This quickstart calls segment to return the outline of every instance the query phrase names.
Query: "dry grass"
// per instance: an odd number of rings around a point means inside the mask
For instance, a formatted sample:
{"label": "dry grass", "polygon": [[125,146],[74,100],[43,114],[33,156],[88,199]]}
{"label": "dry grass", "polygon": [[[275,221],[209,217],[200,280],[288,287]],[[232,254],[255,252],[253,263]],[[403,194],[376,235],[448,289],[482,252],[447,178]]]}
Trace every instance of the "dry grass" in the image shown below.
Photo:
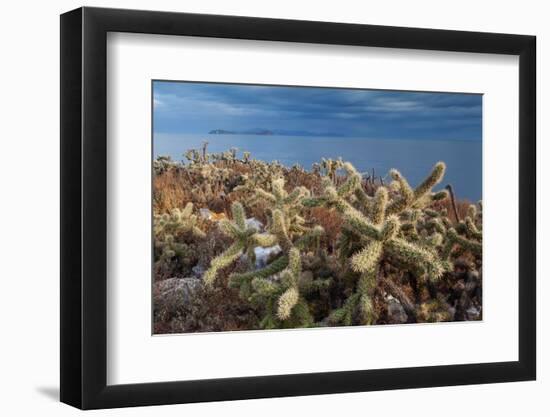
{"label": "dry grass", "polygon": [[159,175],[155,175],[153,181],[153,201],[155,212],[160,213],[167,212],[176,207],[184,207],[187,201],[189,201],[189,196],[186,189],[185,182],[181,180],[180,174],[175,170],[171,170]]}

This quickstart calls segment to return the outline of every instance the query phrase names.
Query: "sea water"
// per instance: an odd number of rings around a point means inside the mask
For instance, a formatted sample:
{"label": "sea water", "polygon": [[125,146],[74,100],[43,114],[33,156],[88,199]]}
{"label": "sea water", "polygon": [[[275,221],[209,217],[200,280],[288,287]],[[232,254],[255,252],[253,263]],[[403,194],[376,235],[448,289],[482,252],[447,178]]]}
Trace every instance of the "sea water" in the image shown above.
{"label": "sea water", "polygon": [[482,142],[475,140],[411,140],[338,137],[306,137],[265,135],[259,136],[253,135],[167,134],[155,133],[153,140],[153,153],[155,158],[161,155],[171,156],[174,160],[187,162],[183,155],[187,149],[200,148],[204,141],[208,141],[208,152],[215,153],[226,151],[232,148],[237,148],[241,156],[243,151],[250,152],[252,158],[270,162],[276,160],[287,166],[298,164],[309,170],[314,162],[320,162],[322,158],[341,158],[352,163],[359,172],[370,173],[374,168],[376,176],[380,176],[388,183],[388,171],[393,168],[398,169],[414,187],[428,175],[432,166],[439,161],[446,162],[447,169],[444,181],[435,189],[441,189],[447,184],[451,184],[458,199],[466,198],[474,202],[482,198]]}

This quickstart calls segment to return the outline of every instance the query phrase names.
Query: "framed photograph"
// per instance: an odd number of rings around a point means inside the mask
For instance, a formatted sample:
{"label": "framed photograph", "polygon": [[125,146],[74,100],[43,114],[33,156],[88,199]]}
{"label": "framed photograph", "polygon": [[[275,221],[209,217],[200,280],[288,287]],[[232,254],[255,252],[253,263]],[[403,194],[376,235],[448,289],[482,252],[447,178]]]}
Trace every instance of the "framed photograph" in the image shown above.
{"label": "framed photograph", "polygon": [[536,246],[535,37],[531,36],[226,16],[93,8],[82,8],[61,15],[61,401],[85,409],[534,380],[536,376],[535,251]]}

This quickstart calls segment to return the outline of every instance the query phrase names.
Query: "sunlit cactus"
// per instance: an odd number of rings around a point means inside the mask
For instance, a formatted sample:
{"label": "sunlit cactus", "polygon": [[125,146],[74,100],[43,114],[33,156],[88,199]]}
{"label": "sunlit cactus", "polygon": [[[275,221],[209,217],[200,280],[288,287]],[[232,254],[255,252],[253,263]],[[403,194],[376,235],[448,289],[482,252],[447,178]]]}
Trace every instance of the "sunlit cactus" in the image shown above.
{"label": "sunlit cactus", "polygon": [[289,253],[289,265],[282,275],[281,280],[283,287],[286,287],[284,291],[279,298],[277,304],[277,315],[280,320],[285,320],[289,318],[295,305],[298,303],[299,295],[298,284],[302,270],[301,269],[301,264],[300,253],[298,249],[292,248]]}
{"label": "sunlit cactus", "polygon": [[155,175],[160,175],[175,167],[177,167],[177,165],[172,159],[170,156],[158,156],[153,162],[153,167]]}
{"label": "sunlit cactus", "polygon": [[470,239],[466,237],[459,235],[457,231],[453,228],[450,228],[447,232],[446,243],[442,253],[443,257],[447,258],[451,257],[453,249],[457,246],[463,250],[468,251],[477,256],[481,256],[482,250],[482,243],[478,241]]}
{"label": "sunlit cactus", "polygon": [[172,209],[169,213],[156,214],[153,219],[154,247],[154,254],[155,268],[164,272],[176,274],[185,272],[191,267],[193,262],[198,258],[198,253],[194,241],[200,241],[205,238],[205,233],[198,225],[198,221],[197,216],[193,214],[193,203],[188,203],[183,209],[177,208]]}
{"label": "sunlit cactus", "polygon": [[220,229],[229,237],[233,239],[233,244],[221,254],[212,260],[210,267],[205,273],[203,277],[204,282],[209,286],[213,285],[217,275],[220,270],[230,265],[245,253],[251,265],[253,264],[254,256],[254,248],[258,246],[267,247],[274,245],[276,241],[274,236],[259,234],[255,228],[251,226],[247,226],[245,214],[243,206],[236,201],[232,206],[233,221],[227,220],[219,221]]}
{"label": "sunlit cactus", "polygon": [[338,169],[342,168],[343,166],[343,162],[341,158],[337,159],[338,160],[327,159],[323,158],[320,165],[325,174],[332,182],[336,182],[336,176]]}
{"label": "sunlit cactus", "polygon": [[318,249],[321,237],[324,232],[323,227],[317,226],[305,232],[293,241],[287,230],[287,224],[284,213],[280,210],[274,210],[272,213],[272,218],[269,236],[273,236],[273,241],[268,242],[273,245],[276,244],[280,246],[282,254],[263,268],[257,269],[242,273],[235,273],[230,276],[230,285],[239,288],[241,293],[245,298],[249,296],[252,282],[255,279],[265,279],[280,273],[288,267],[289,261],[290,253],[297,250]]}
{"label": "sunlit cactus", "polygon": [[156,241],[156,246],[159,250],[158,261],[169,262],[173,258],[177,257],[183,262],[193,254],[189,253],[193,250],[191,248],[188,244],[176,241],[173,235],[168,234],[161,238]]}
{"label": "sunlit cactus", "polygon": [[[446,258],[442,260],[437,250],[443,243],[441,229],[434,234],[424,236],[421,244],[417,222],[420,215],[417,210],[422,210],[435,201],[442,199],[442,195],[432,192],[432,188],[441,181],[446,167],[442,162],[436,164],[426,179],[414,190],[405,178],[396,170],[392,170],[390,174],[394,182],[391,194],[382,186],[378,188],[373,197],[366,196],[354,171],[348,167],[348,180],[338,189],[327,183],[322,196],[308,199],[305,204],[310,206],[323,205],[337,209],[341,212],[345,221],[340,250],[346,254],[341,259],[350,257],[350,268],[359,275],[355,293],[344,305],[341,310],[332,316],[334,320],[347,320],[354,315],[354,308],[360,308],[362,324],[372,324],[376,319],[373,310],[373,292],[377,284],[377,276],[382,259],[417,276],[420,280],[433,282],[441,278],[446,271],[450,270],[450,265]],[[352,191],[357,203],[348,199]],[[402,222],[399,216],[404,217],[404,226],[402,231]],[[434,216],[434,212],[429,212],[427,217]]]}
{"label": "sunlit cactus", "polygon": [[[286,258],[285,267],[277,278],[270,276],[255,276],[249,283],[250,287],[246,295],[247,299],[260,310],[263,317],[260,322],[260,328],[289,327],[309,327],[312,323],[312,318],[306,302],[301,298],[300,291],[300,279],[302,271],[301,264],[300,251],[296,248],[291,248]],[[241,281],[241,285],[245,284]]]}
{"label": "sunlit cactus", "polygon": [[201,238],[205,236],[205,234],[197,225],[197,216],[193,214],[193,204],[188,202],[184,209],[175,208],[170,211],[170,213],[165,213],[161,215],[155,215],[154,220],[154,231],[155,235],[168,234],[175,236],[184,233],[189,233],[197,237]]}
{"label": "sunlit cactus", "polygon": [[[251,202],[253,204],[259,201],[263,201],[267,203],[268,208],[268,212],[273,213],[273,221],[284,220],[286,232],[291,237],[302,234],[308,230],[304,225],[305,221],[301,214],[303,207],[302,200],[310,194],[308,190],[304,187],[296,187],[289,194],[285,189],[285,181],[283,177],[272,180],[270,192],[258,187],[256,191],[256,199]],[[283,215],[282,217],[279,212]]]}

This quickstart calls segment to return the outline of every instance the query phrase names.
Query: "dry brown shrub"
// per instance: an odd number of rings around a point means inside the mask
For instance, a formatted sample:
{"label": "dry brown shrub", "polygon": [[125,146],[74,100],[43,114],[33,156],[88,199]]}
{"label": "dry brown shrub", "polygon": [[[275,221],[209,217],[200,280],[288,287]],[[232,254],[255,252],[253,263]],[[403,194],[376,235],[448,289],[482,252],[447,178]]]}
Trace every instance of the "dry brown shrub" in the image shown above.
{"label": "dry brown shrub", "polygon": [[[439,202],[435,203],[433,208],[437,210],[444,209],[447,211],[447,216],[452,222],[456,222],[455,216],[451,200],[449,197]],[[460,199],[456,201],[456,206],[458,214],[459,220],[463,220],[467,215],[468,210],[469,206],[473,204],[470,200],[466,199]]]}
{"label": "dry brown shrub", "polygon": [[188,181],[184,180],[180,172],[175,170],[168,170],[162,174],[154,176],[153,183],[153,201],[155,213],[162,213],[167,212],[176,207],[185,207],[186,203],[193,200],[189,189]]}
{"label": "dry brown shrub", "polygon": [[312,222],[319,225],[323,227],[325,231],[325,237],[327,241],[327,245],[330,250],[334,248],[343,223],[342,219],[339,213],[334,210],[331,210],[324,207],[315,207],[310,210],[311,218]]}
{"label": "dry brown shrub", "polygon": [[301,186],[305,187],[314,193],[317,193],[321,191],[321,177],[317,175],[295,168],[290,168],[285,173],[285,185],[288,191],[292,191],[296,187]]}

